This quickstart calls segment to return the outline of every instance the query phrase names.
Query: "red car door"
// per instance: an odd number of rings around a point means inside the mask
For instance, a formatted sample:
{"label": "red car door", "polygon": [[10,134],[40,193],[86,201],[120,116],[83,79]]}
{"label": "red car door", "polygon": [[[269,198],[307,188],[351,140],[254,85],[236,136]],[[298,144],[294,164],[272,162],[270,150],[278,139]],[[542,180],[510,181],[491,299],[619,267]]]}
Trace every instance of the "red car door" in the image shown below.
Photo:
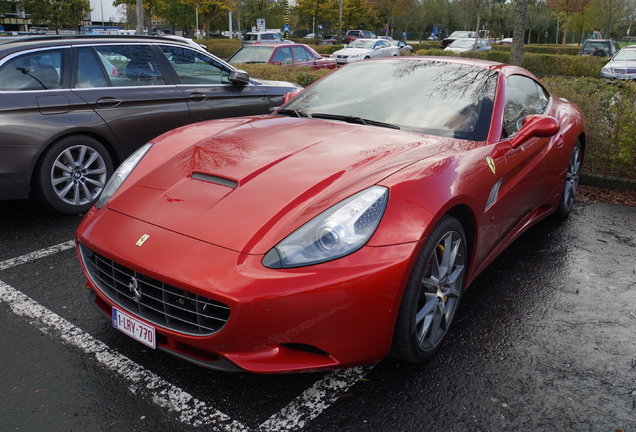
{"label": "red car door", "polygon": [[557,183],[558,169],[551,162],[550,152],[557,141],[558,137],[531,137],[523,141],[513,143],[512,139],[521,127],[527,116],[535,114],[546,114],[549,104],[549,97],[546,91],[531,78],[519,75],[514,75],[507,78],[503,125],[508,139],[504,141],[510,146],[506,156],[507,176],[502,186],[502,191],[506,194],[508,203],[506,231],[518,225],[525,219],[534,215],[542,207],[555,191]]}

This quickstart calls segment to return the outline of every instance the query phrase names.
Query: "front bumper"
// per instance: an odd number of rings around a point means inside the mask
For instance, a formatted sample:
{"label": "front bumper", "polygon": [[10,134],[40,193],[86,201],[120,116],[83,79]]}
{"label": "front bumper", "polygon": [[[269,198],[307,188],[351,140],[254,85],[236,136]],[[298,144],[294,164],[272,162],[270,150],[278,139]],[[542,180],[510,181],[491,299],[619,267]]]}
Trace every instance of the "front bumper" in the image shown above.
{"label": "front bumper", "polygon": [[[223,370],[242,370],[259,373],[306,371],[346,367],[377,362],[386,356],[390,349],[396,315],[417,244],[413,243],[384,247],[365,247],[351,255],[331,262],[302,268],[283,270],[267,269],[261,265],[262,256],[242,254],[216,246],[157,227],[104,208],[89,213],[78,230],[77,239],[82,246],[138,273],[194,294],[208,298],[228,306],[231,311],[226,323],[215,333],[201,336],[182,332],[139,318],[156,328],[158,348],[205,367]],[[113,306],[123,307],[99,289],[80,254],[80,261],[87,276],[93,302],[104,315],[111,317]],[[136,242],[144,233],[150,236],[143,246],[136,246]]]}
{"label": "front bumper", "polygon": [[636,73],[631,73],[627,74],[621,73],[617,73],[611,70],[601,70],[600,76],[601,78],[616,79],[632,80],[636,79]]}

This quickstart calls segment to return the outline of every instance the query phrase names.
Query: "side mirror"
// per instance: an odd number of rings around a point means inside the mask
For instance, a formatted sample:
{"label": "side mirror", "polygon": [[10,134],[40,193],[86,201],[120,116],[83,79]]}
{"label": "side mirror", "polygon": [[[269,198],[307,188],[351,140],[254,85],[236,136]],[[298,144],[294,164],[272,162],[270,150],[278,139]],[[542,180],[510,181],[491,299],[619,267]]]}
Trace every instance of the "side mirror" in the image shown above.
{"label": "side mirror", "polygon": [[284,95],[283,94],[282,103],[283,105],[290,101],[292,99],[300,93],[302,91],[296,91],[292,92],[289,92]]}
{"label": "side mirror", "polygon": [[527,140],[532,137],[549,137],[558,133],[560,129],[558,121],[554,118],[550,116],[540,115],[530,115],[524,118],[522,127],[513,138],[511,144],[512,148],[517,148]]}
{"label": "side mirror", "polygon": [[242,70],[232,70],[230,73],[228,78],[231,83],[238,85],[246,85],[250,83],[249,74],[246,72]]}

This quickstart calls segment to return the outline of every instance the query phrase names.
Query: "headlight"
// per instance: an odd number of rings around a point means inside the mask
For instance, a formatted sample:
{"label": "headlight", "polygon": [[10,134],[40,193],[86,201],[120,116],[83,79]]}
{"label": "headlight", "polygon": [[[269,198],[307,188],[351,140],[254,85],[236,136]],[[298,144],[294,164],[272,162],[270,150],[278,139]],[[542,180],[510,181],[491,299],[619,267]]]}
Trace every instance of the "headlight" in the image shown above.
{"label": "headlight", "polygon": [[374,233],[382,217],[388,201],[388,189],[380,186],[373,186],[350,197],[325,211],[308,222],[287,237],[267,253],[263,260],[263,266],[270,268],[289,268],[298,267],[320,263],[336,259],[352,253],[362,247]]}
{"label": "headlight", "polygon": [[152,143],[148,143],[137,150],[123,162],[115,172],[107,183],[97,203],[97,209],[102,208],[120,187],[132,171],[137,165],[152,146]]}

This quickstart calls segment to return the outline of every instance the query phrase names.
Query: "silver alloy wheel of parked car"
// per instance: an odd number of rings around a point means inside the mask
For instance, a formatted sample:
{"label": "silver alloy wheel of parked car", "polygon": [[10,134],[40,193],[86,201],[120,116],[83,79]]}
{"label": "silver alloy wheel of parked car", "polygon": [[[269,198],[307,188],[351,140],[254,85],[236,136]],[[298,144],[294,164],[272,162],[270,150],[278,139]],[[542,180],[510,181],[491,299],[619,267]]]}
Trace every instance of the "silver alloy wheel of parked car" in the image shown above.
{"label": "silver alloy wheel of parked car", "polygon": [[405,290],[396,325],[392,355],[407,361],[418,363],[432,356],[437,352],[448,333],[456,316],[464,289],[464,282],[468,261],[466,251],[466,240],[464,230],[460,222],[454,217],[446,215],[439,221],[424,244]]}
{"label": "silver alloy wheel of parked car", "polygon": [[559,218],[564,219],[568,217],[575,203],[583,160],[583,155],[581,146],[578,141],[573,149],[567,170],[561,199],[554,215]]}
{"label": "silver alloy wheel of parked car", "polygon": [[37,187],[41,200],[50,207],[63,213],[70,214],[85,212],[92,206],[101,193],[113,170],[113,165],[110,157],[103,145],[93,138],[87,136],[75,135],[61,140],[52,147],[44,157],[38,174]]}

